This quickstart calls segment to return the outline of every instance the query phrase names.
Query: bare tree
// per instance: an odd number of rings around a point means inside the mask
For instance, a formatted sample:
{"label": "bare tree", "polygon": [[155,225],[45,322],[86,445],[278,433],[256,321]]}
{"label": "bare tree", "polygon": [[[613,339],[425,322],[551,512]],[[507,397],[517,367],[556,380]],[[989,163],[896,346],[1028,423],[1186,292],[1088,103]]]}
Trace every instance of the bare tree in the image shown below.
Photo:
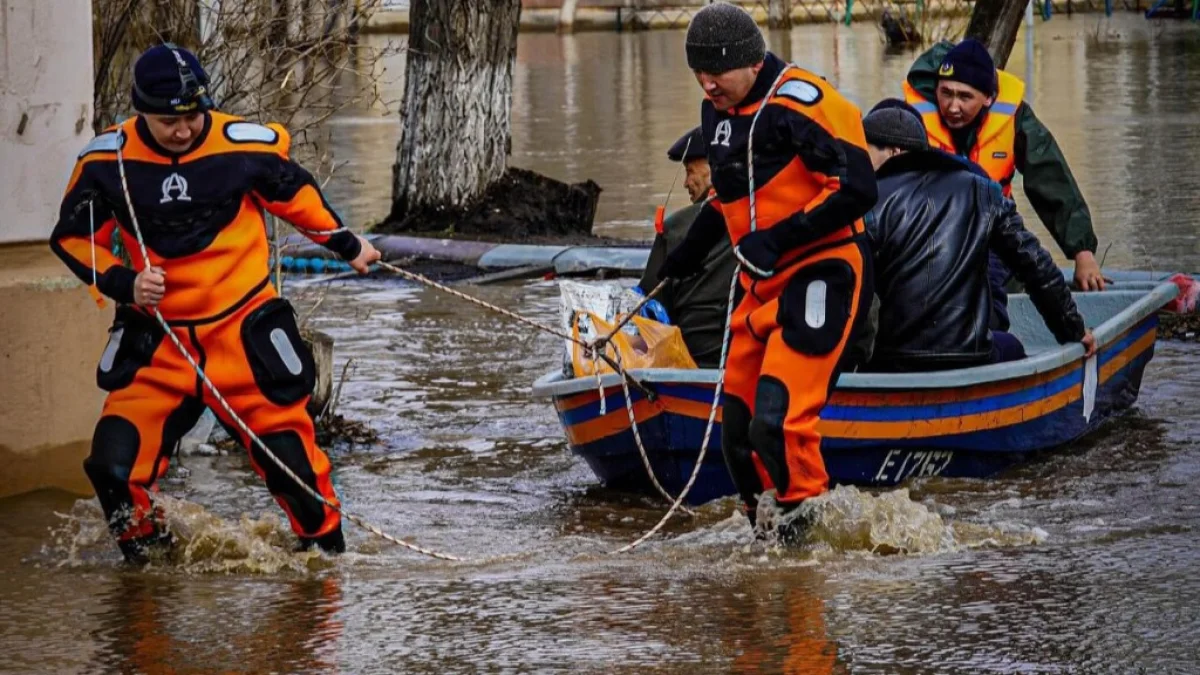
{"label": "bare tree", "polygon": [[1004,68],[1010,55],[1029,0],[976,0],[966,32],[966,36],[976,38],[987,47],[995,62],[997,68]]}
{"label": "bare tree", "polygon": [[379,69],[376,64],[393,46],[372,48],[358,42],[359,31],[382,0],[94,0],[95,114],[93,125],[98,132],[131,112],[129,96],[133,62],[143,49],[167,40],[195,51],[211,77],[210,87],[221,110],[261,121],[278,121],[292,132],[295,150],[320,173],[328,174],[332,168],[330,156],[318,133],[324,121],[344,108],[378,100]]}
{"label": "bare tree", "polygon": [[520,0],[413,0],[410,9],[409,45],[401,133],[394,172],[392,220],[398,221],[421,211],[462,210],[483,196],[486,189],[504,176],[511,144],[510,115],[512,96],[512,78],[521,5]]}

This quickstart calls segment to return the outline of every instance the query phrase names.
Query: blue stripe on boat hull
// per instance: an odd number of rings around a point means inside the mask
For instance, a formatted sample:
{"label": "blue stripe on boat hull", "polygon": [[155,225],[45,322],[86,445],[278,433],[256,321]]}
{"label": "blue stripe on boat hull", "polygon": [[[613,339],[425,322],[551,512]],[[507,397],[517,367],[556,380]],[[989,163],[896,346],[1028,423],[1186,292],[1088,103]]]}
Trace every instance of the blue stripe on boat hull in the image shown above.
{"label": "blue stripe on boat hull", "polygon": [[[1154,354],[1151,346],[1116,372],[1097,388],[1094,410],[1089,420],[1084,418],[1082,399],[1047,414],[1018,424],[961,434],[911,439],[869,440],[824,437],[821,450],[832,482],[887,486],[924,475],[977,478],[987,477],[1028,457],[1032,453],[1057,447],[1081,437],[1136,400],[1144,369]],[[702,419],[667,412],[638,423],[656,477],[668,491],[677,494],[686,483],[694,466],[706,423]],[[630,429],[571,449],[585,459],[600,479],[613,487],[648,488],[648,481]],[[720,450],[720,424],[716,424],[700,474],[687,500],[693,505],[734,493]],[[673,385],[671,395],[696,400],[712,396],[712,387]],[[575,409],[558,414],[565,426],[579,419]],[[609,402],[610,410],[624,407],[622,398]]]}

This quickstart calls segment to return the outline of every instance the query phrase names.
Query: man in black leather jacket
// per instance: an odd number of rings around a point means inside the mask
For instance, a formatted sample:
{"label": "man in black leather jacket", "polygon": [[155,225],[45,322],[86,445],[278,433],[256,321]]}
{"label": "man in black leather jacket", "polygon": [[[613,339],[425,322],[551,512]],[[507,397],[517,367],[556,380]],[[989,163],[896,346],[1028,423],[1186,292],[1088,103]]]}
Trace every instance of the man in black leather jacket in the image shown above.
{"label": "man in black leather jacket", "polygon": [[929,148],[919,117],[900,107],[878,106],[863,121],[879,189],[879,199],[866,226],[875,262],[876,290],[880,298],[879,322],[872,363],[874,370],[936,370],[974,366],[1024,358],[1024,349],[1013,335],[989,330],[991,297],[987,277],[989,248],[994,251],[1024,285],[1048,328],[1060,343],[1083,342],[1087,357],[1095,353],[1094,339],[1077,310],[1064,277],[1035,236],[1026,230],[1013,202],[1003,196],[999,184],[977,175],[963,159]]}

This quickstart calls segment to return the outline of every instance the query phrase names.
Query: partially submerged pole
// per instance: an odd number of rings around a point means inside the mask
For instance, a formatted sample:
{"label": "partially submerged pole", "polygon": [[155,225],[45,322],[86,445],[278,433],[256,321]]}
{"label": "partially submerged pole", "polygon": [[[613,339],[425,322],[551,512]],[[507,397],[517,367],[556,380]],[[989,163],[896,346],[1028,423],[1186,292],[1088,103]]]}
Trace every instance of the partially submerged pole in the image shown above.
{"label": "partially submerged pole", "polygon": [[577,9],[577,0],[564,0],[560,9],[558,25],[560,31],[568,33],[573,32]]}
{"label": "partially submerged pole", "polygon": [[786,30],[791,28],[791,0],[768,0],[768,28]]}
{"label": "partially submerged pole", "polygon": [[1034,21],[1033,0],[1029,0],[1026,6],[1025,17],[1026,32],[1025,41],[1026,63],[1026,75],[1025,79],[1026,85],[1026,99],[1032,101],[1033,97],[1034,53]]}

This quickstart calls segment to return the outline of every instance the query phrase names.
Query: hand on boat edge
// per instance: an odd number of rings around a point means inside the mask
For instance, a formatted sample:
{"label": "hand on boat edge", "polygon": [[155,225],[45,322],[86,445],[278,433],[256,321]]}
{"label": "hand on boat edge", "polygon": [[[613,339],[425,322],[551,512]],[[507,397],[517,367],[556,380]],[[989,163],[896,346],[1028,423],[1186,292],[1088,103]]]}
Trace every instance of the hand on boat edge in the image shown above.
{"label": "hand on boat edge", "polygon": [[1096,353],[1097,349],[1095,338],[1091,330],[1087,330],[1080,341],[1085,349],[1084,359],[1090,358]]}
{"label": "hand on boat edge", "polygon": [[1075,256],[1075,265],[1074,280],[1077,287],[1084,291],[1101,291],[1105,290],[1106,283],[1110,283],[1103,277],[1100,267],[1093,253],[1089,251],[1083,251]]}

